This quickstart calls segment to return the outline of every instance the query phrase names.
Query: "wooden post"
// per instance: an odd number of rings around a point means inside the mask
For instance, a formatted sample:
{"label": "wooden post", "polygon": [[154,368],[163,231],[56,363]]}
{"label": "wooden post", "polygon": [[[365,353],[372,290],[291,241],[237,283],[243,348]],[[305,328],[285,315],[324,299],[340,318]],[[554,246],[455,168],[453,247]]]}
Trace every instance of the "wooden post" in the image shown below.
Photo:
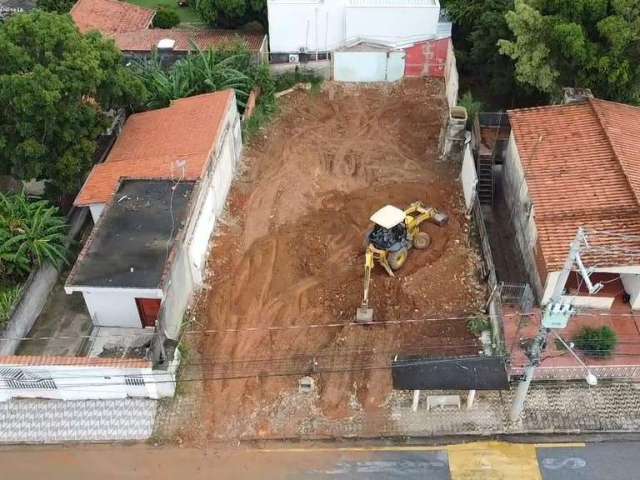
{"label": "wooden post", "polygon": [[476,393],[476,391],[474,388],[473,390],[469,390],[469,392],[467,398],[467,403],[466,407],[468,411],[469,410],[472,408],[474,401]]}

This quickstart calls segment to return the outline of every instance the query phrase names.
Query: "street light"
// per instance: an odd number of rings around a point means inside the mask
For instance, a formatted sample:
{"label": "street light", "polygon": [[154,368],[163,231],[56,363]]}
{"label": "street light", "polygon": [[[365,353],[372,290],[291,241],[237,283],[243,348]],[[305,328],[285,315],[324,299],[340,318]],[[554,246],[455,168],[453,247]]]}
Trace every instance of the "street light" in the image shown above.
{"label": "street light", "polygon": [[590,371],[588,367],[578,356],[573,349],[574,345],[572,341],[569,345],[566,343],[555,330],[552,330],[553,333],[562,344],[574,357],[578,362],[586,371],[585,380],[589,386],[596,386],[598,382],[597,377]]}

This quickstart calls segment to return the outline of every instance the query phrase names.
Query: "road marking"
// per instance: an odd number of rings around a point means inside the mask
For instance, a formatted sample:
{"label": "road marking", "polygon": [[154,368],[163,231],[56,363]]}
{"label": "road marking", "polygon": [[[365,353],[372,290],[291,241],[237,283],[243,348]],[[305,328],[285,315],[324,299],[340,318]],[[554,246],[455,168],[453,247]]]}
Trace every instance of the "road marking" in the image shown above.
{"label": "road marking", "polygon": [[538,443],[533,445],[537,448],[585,448],[587,443],[581,442],[568,442],[566,443]]}
{"label": "road marking", "polygon": [[[430,446],[380,446],[358,447],[327,447],[289,448],[257,449],[256,452],[272,453],[276,452],[283,453],[301,453],[324,452],[376,452],[374,451],[400,452],[444,451],[453,448],[457,448],[467,445],[473,445],[477,443],[485,444],[489,443],[502,444],[501,442],[473,442],[471,443],[450,445]],[[511,444],[512,445],[524,445],[531,446],[535,448],[584,448],[587,444],[579,442],[569,443],[546,443],[524,444]],[[508,442],[503,445],[510,445]]]}
{"label": "road marking", "polygon": [[443,451],[447,450],[447,446],[373,446],[369,447],[342,447],[326,448],[322,447],[318,448],[287,448],[265,449],[258,449],[257,452],[270,453],[278,452],[281,453],[302,453],[325,452],[373,452],[377,451],[400,452],[413,452],[436,451]]}
{"label": "road marking", "polygon": [[514,479],[523,480],[542,480],[537,458],[535,444],[512,444],[493,441],[450,446],[447,448],[451,480],[508,480]]}

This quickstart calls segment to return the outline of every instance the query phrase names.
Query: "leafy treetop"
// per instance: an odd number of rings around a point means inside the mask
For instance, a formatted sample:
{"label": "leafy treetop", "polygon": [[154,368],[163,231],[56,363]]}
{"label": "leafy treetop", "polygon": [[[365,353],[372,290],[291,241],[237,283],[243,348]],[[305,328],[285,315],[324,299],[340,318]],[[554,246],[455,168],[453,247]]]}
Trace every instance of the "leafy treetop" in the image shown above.
{"label": "leafy treetop", "polygon": [[501,52],[514,60],[516,77],[518,81],[532,86],[552,96],[558,96],[562,86],[574,86],[591,88],[596,95],[603,98],[634,104],[640,104],[640,6],[636,0],[573,0],[569,2],[560,2],[556,0],[516,0],[514,9],[506,14],[507,23],[515,38],[511,40],[504,39],[499,42]]}
{"label": "leafy treetop", "polygon": [[122,64],[122,55],[111,41],[104,40],[97,32],[81,35],[69,16],[37,11],[14,16],[0,27],[0,103],[3,107],[0,111],[0,174],[10,174],[21,179],[50,179],[58,191],[71,193],[77,190],[91,165],[96,145],[95,140],[108,124],[106,111],[113,108],[130,107],[144,100],[146,94],[143,84]]}

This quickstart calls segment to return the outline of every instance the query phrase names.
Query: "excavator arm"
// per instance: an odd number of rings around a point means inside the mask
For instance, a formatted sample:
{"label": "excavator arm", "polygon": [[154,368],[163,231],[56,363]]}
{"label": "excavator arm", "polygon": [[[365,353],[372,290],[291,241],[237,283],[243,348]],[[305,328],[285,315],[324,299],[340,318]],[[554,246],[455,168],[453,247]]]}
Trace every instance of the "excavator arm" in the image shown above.
{"label": "excavator arm", "polygon": [[420,202],[414,202],[406,209],[404,211],[406,215],[411,217],[412,224],[417,228],[422,222],[428,221],[440,226],[442,226],[446,224],[448,220],[448,216],[433,207],[426,207]]}
{"label": "excavator arm", "polygon": [[369,307],[369,289],[371,277],[371,273],[374,265],[374,255],[370,248],[367,248],[365,258],[363,290],[363,299],[361,304],[356,313],[356,322],[361,323],[369,323],[373,321],[373,309]]}

